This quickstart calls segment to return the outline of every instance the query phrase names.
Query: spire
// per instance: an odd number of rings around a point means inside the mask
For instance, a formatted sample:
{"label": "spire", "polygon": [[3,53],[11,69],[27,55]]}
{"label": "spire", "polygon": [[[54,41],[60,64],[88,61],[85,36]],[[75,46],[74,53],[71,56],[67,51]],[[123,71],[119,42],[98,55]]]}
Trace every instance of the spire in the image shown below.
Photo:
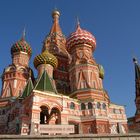
{"label": "spire", "polygon": [[[48,50],[53,53],[57,53],[60,51],[58,50],[63,50],[65,47],[66,39],[62,32],[61,28],[60,27],[59,22],[60,12],[58,10],[54,10],[52,13],[53,23],[52,27],[50,31],[49,35],[47,35],[44,41],[44,46],[43,44],[42,52],[45,52],[43,51]],[[64,52],[63,52],[64,54],[66,53]]]}
{"label": "spire", "polygon": [[53,23],[53,25],[50,31],[50,35],[52,33],[57,33],[62,34],[62,31],[60,27],[59,22],[60,12],[58,10],[54,10],[52,13]]}
{"label": "spire", "polygon": [[78,15],[77,18],[77,29],[80,28],[80,23]]}
{"label": "spire", "polygon": [[22,33],[22,38],[21,39],[25,40],[26,31],[25,26]]}
{"label": "spire", "polygon": [[135,80],[139,80],[138,79],[140,80],[140,66],[139,66],[136,58],[134,56],[133,60],[135,67]]}

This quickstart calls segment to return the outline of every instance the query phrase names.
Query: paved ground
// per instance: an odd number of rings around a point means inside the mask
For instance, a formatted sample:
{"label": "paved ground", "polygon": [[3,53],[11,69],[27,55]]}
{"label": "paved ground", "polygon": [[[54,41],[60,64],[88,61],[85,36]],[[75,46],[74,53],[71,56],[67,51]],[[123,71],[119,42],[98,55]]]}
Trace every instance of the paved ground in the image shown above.
{"label": "paved ground", "polygon": [[81,134],[75,135],[56,135],[58,136],[54,135],[56,136],[40,135],[42,136],[38,135],[35,136],[31,135],[26,136],[16,135],[0,135],[0,140],[12,140],[10,139],[15,140],[43,140],[41,139],[46,140],[53,140],[51,139],[56,140],[140,140],[140,133],[134,133],[136,134],[132,133],[134,134],[120,135],[122,134],[116,135],[95,135],[91,134],[85,135]]}

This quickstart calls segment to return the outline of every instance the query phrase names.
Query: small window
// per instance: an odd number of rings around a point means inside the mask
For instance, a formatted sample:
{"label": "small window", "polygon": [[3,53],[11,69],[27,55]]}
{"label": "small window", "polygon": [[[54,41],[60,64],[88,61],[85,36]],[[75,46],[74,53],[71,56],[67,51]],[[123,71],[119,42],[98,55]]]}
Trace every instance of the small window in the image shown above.
{"label": "small window", "polygon": [[85,110],[86,108],[85,104],[83,103],[81,103],[81,110]]}
{"label": "small window", "polygon": [[93,107],[91,102],[89,102],[88,105],[88,109],[92,109]]}
{"label": "small window", "polygon": [[103,102],[102,107],[105,111],[106,109],[106,104],[104,103]]}
{"label": "small window", "polygon": [[98,101],[97,103],[97,109],[100,109],[101,107],[101,105]]}
{"label": "small window", "polygon": [[75,105],[72,101],[70,104],[70,109],[75,109]]}

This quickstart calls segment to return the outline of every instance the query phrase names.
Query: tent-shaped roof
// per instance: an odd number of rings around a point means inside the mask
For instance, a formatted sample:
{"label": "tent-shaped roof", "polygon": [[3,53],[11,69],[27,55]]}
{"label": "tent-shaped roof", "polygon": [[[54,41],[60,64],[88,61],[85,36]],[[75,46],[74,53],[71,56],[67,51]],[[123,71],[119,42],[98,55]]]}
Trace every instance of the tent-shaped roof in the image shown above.
{"label": "tent-shaped roof", "polygon": [[30,95],[32,90],[34,87],[32,81],[32,79],[30,77],[25,88],[21,96],[21,98],[24,98]]}
{"label": "tent-shaped roof", "polygon": [[49,91],[55,93],[53,94],[57,94],[57,93],[56,89],[53,83],[51,78],[49,76],[46,70],[44,70],[43,74],[42,74],[37,83],[34,89],[36,90],[43,91]]}

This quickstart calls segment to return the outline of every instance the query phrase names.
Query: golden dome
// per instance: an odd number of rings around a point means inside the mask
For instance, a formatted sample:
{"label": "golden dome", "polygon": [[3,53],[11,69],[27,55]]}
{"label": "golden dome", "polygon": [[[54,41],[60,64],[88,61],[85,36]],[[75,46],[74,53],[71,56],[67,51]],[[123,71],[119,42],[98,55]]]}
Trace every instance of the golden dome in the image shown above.
{"label": "golden dome", "polygon": [[58,61],[56,57],[52,54],[47,51],[49,50],[45,50],[44,52],[39,55],[35,57],[34,61],[34,65],[36,69],[39,65],[44,64],[49,64],[53,66],[55,69],[57,67],[58,63]]}
{"label": "golden dome", "polygon": [[99,71],[99,77],[102,79],[104,79],[104,69],[102,65],[98,65]]}

